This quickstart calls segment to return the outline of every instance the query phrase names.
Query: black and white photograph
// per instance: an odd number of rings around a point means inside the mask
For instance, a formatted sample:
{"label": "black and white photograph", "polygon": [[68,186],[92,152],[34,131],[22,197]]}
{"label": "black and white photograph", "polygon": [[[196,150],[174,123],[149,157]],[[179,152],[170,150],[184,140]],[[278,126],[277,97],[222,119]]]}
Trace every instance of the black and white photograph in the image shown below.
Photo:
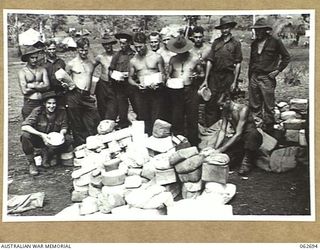
{"label": "black and white photograph", "polygon": [[315,10],[181,11],[89,11],[12,10],[8,9],[3,11],[4,49],[4,73],[3,222],[51,221],[173,220],[240,221],[315,221],[314,110]]}

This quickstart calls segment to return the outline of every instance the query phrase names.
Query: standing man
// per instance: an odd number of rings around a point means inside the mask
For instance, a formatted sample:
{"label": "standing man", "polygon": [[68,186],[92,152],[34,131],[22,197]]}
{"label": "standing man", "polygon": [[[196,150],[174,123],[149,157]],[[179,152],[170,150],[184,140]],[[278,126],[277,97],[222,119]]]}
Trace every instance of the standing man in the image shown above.
{"label": "standing man", "polygon": [[163,83],[165,78],[164,73],[164,63],[161,55],[148,49],[146,43],[147,38],[145,34],[141,32],[135,34],[133,40],[135,49],[137,53],[130,61],[129,83],[137,88],[137,95],[138,119],[145,121],[145,129],[149,136],[152,134],[153,125],[156,119],[163,119],[164,93],[164,88]]}
{"label": "standing man", "polygon": [[194,44],[193,48],[190,51],[190,52],[195,54],[199,59],[202,64],[205,64],[205,62],[210,52],[210,45],[205,43],[204,40],[204,31],[203,27],[199,26],[193,27],[192,36]]}
{"label": "standing man", "polygon": [[20,70],[18,74],[19,83],[21,91],[24,97],[24,103],[22,109],[22,116],[24,120],[31,112],[35,108],[41,106],[42,102],[42,93],[49,89],[49,81],[47,72],[45,68],[38,65],[38,55],[41,50],[36,48],[32,46],[27,46],[20,60],[28,64]]}
{"label": "standing man", "polygon": [[95,104],[95,99],[90,94],[92,79],[94,68],[94,62],[88,58],[88,53],[90,44],[88,38],[80,38],[77,42],[77,49],[78,55],[67,64],[66,71],[72,78],[75,85],[75,88],[67,93],[67,97],[68,113],[72,128],[75,146],[77,146],[85,143],[88,136],[96,134],[96,130],[99,120],[99,116]]}
{"label": "standing man", "polygon": [[100,116],[101,120],[109,119],[115,121],[117,117],[116,108],[117,110],[117,104],[116,95],[110,79],[109,78],[109,68],[112,58],[114,54],[113,47],[117,42],[114,38],[105,34],[101,40],[101,43],[105,50],[103,54],[97,56],[95,60],[95,66],[101,64],[101,73],[100,78],[96,86],[95,93],[97,101],[97,106]]}
{"label": "standing man", "polygon": [[212,93],[212,97],[206,104],[205,110],[206,124],[209,127],[220,119],[219,109],[217,103],[222,94],[234,91],[237,87],[237,83],[240,72],[240,67],[242,59],[241,43],[232,36],[231,31],[236,25],[237,23],[233,21],[231,17],[227,16],[223,16],[220,20],[220,25],[214,28],[221,30],[221,36],[214,41],[212,45],[211,50],[207,58],[207,63],[205,79],[200,87],[201,88],[205,86],[209,87]]}
{"label": "standing man", "polygon": [[266,18],[259,18],[252,27],[255,31],[256,37],[251,46],[251,51],[249,65],[249,106],[254,115],[263,119],[264,125],[264,130],[267,132],[272,132],[274,123],[275,90],[276,86],[276,76],[287,67],[290,60],[290,56],[287,50],[281,41],[281,40],[275,38],[270,35],[272,28],[267,22]]}
{"label": "standing man", "polygon": [[56,79],[55,74],[59,69],[65,69],[66,65],[64,61],[56,55],[56,42],[53,40],[49,40],[45,42],[46,52],[46,60],[44,66],[45,67],[47,71],[50,84],[50,90],[54,91],[57,95],[57,101],[59,105],[64,107],[66,105],[65,96],[67,90],[61,85],[61,82]]}
{"label": "standing man", "polygon": [[149,43],[150,47],[153,52],[157,52],[159,50],[160,46],[160,34],[157,32],[152,32],[151,34],[150,32],[149,39]]}
{"label": "standing man", "polygon": [[137,107],[135,97],[136,88],[132,86],[128,83],[129,69],[129,62],[131,58],[136,54],[130,47],[132,43],[132,33],[125,31],[123,31],[116,34],[115,36],[119,41],[120,46],[120,50],[114,55],[111,61],[109,69],[110,69],[110,74],[114,88],[116,96],[117,102],[117,115],[119,115],[119,127],[122,128],[128,127],[130,125],[130,121],[128,119],[128,110],[129,106],[128,97],[134,112],[137,113]]}
{"label": "standing man", "polygon": [[[170,59],[169,66],[169,78],[167,84],[169,87],[169,82],[173,79],[183,83],[183,87],[178,89],[172,86],[168,90],[170,100],[172,104],[172,116],[171,120],[173,133],[176,135],[185,135],[192,146],[197,146],[199,142],[198,131],[198,114],[199,98],[197,92],[199,87],[196,83],[197,79],[204,76],[204,71],[197,57],[189,52],[193,45],[191,41],[184,38],[185,37],[181,35],[176,38],[169,41],[168,46],[169,50],[177,54]],[[185,118],[186,120],[186,129],[185,126]]]}

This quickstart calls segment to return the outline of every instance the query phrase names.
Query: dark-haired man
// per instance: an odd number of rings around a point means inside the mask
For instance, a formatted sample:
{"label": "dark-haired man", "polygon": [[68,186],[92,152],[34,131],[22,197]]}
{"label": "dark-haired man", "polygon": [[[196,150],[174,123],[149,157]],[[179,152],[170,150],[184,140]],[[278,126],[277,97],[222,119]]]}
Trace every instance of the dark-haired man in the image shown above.
{"label": "dark-haired man", "polygon": [[65,69],[66,65],[64,61],[59,57],[57,56],[56,51],[56,44],[55,40],[49,40],[45,42],[46,52],[46,58],[44,66],[46,69],[48,74],[50,85],[50,90],[55,91],[59,105],[64,106],[65,106],[66,103],[65,98],[65,94],[67,90],[66,88],[62,86],[61,82],[56,79],[55,74],[59,69]]}
{"label": "dark-haired man", "polygon": [[112,58],[114,54],[113,47],[117,42],[114,38],[110,36],[105,34],[101,39],[101,43],[105,51],[103,54],[98,55],[95,59],[95,66],[101,65],[101,73],[100,78],[96,86],[95,93],[97,101],[97,107],[100,115],[100,119],[103,120],[105,119],[116,120],[117,116],[117,104],[116,95],[114,89],[112,85],[111,79],[109,79],[109,68]]}
{"label": "dark-haired man", "polygon": [[204,28],[200,26],[197,26],[193,28],[192,33],[193,43],[194,41],[194,46],[190,51],[190,52],[195,54],[204,65],[206,60],[210,52],[210,45],[205,43],[204,40]]}
{"label": "dark-haired man", "polygon": [[152,32],[151,34],[150,32],[149,38],[149,42],[150,48],[153,52],[157,52],[159,50],[160,46],[160,34],[157,32]]}
{"label": "dark-haired man", "polygon": [[129,67],[129,62],[131,58],[135,55],[135,52],[131,49],[130,45],[132,44],[132,36],[131,32],[123,31],[115,34],[115,38],[119,40],[120,50],[113,56],[109,67],[110,71],[109,73],[112,79],[111,79],[116,96],[117,102],[117,116],[119,116],[119,122],[118,124],[119,128],[123,128],[129,126],[130,122],[128,118],[128,113],[129,105],[128,98],[130,101],[130,103],[134,112],[137,113],[137,107],[135,97],[136,92],[135,88],[128,83]]}
{"label": "dark-haired man", "polygon": [[146,44],[147,38],[145,34],[140,32],[135,34],[133,40],[134,46],[137,53],[130,61],[129,83],[137,88],[137,95],[138,119],[145,121],[145,131],[151,136],[153,125],[156,119],[162,119],[164,102],[164,88],[163,84],[165,76],[164,75],[164,64],[163,59],[160,54],[154,52],[148,49]]}
{"label": "dark-haired man", "polygon": [[77,42],[77,49],[78,55],[67,64],[66,71],[72,78],[75,85],[75,88],[67,93],[68,114],[71,123],[75,146],[77,146],[85,143],[88,136],[96,134],[96,130],[99,120],[99,116],[95,104],[95,99],[90,94],[92,79],[94,68],[94,62],[88,58],[89,46],[90,44],[88,38],[80,38]]}
{"label": "dark-haired man", "polygon": [[[256,128],[254,120],[252,116],[249,111],[249,107],[244,104],[240,104],[230,99],[227,95],[223,94],[222,99],[218,102],[219,106],[222,110],[222,125],[218,135],[215,152],[220,153],[227,153],[231,160],[230,165],[233,166],[236,162],[241,162],[241,165],[238,171],[239,175],[244,175],[248,173],[254,166],[254,161],[258,150],[262,143],[262,136]],[[225,137],[225,132],[226,132],[228,123],[230,123],[232,127],[235,131],[235,134],[224,143],[223,140]]]}

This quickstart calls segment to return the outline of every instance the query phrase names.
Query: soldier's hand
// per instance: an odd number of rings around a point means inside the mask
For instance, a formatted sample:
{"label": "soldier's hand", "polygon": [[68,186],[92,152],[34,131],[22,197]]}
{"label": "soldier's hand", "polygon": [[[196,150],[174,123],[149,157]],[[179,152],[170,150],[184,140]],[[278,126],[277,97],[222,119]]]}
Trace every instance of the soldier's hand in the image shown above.
{"label": "soldier's hand", "polygon": [[271,72],[267,75],[271,78],[273,79],[281,72],[278,70],[276,70]]}

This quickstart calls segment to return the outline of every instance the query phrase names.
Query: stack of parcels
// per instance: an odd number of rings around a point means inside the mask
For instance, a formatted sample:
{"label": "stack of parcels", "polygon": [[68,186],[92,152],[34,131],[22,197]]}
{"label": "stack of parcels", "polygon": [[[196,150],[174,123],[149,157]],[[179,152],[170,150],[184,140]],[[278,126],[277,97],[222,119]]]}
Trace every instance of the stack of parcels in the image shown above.
{"label": "stack of parcels", "polygon": [[298,144],[301,146],[306,146],[307,144],[305,134],[305,130],[308,125],[306,122],[308,106],[308,99],[291,99],[289,103],[283,102],[278,103],[275,109],[275,118],[277,123],[274,128],[277,132],[278,130],[280,135],[284,134],[286,142]]}
{"label": "stack of parcels", "polygon": [[[203,204],[207,193],[213,192],[205,181],[201,180],[202,172],[202,165],[206,158],[199,153],[196,147],[191,147],[187,139],[182,136],[173,136],[170,131],[171,125],[158,119],[154,126],[153,135],[149,137],[144,133],[144,121],[134,121],[131,127],[117,131],[113,131],[113,125],[109,122],[104,122],[105,126],[100,126],[100,134],[88,137],[85,144],[77,147],[74,152],[74,164],[77,168],[72,174],[74,190],[71,198],[76,204],[62,211],[58,216],[72,211],[76,216],[83,215],[91,217],[111,214],[123,218],[137,216],[167,215],[169,207],[173,208],[182,199],[190,199]],[[220,189],[219,197],[229,189],[226,184],[218,184]],[[224,205],[226,199],[221,198],[217,204]]]}
{"label": "stack of parcels", "polygon": [[[257,130],[263,135],[263,142],[259,150],[259,154],[257,158],[256,165],[262,169],[278,173],[287,171],[296,167],[297,165],[297,158],[301,151],[301,149],[307,145],[305,133],[306,126],[309,126],[306,122],[308,105],[308,99],[291,99],[289,103],[283,102],[279,102],[275,110],[275,119],[277,124],[274,127],[274,138],[260,129]],[[278,148],[278,141],[282,141],[283,145]]]}

